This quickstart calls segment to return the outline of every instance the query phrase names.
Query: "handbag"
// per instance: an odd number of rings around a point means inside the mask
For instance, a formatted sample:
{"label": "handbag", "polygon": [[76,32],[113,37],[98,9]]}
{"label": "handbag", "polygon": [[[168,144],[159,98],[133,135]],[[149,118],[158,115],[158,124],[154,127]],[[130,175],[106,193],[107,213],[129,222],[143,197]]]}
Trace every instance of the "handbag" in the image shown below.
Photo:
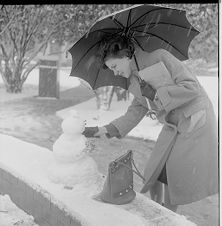
{"label": "handbag", "polygon": [[[136,197],[136,193],[133,188],[133,173],[135,173],[145,181],[145,179],[138,170],[135,165],[133,158],[133,154],[132,150],[129,150],[129,151],[110,163],[108,167],[108,174],[105,181],[102,191],[100,194],[100,199],[104,202],[120,205],[125,204],[130,202]],[[136,170],[134,170],[132,166],[134,166]]]}

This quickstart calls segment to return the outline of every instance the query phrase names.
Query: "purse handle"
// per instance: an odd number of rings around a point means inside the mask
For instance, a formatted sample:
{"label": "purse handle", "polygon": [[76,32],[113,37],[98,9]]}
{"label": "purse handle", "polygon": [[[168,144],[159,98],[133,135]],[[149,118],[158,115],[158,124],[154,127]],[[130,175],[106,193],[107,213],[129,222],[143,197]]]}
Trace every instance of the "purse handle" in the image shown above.
{"label": "purse handle", "polygon": [[134,161],[132,158],[130,159],[132,163],[136,170],[135,170],[131,168],[127,165],[124,163],[120,161],[119,163],[118,161],[118,164],[122,164],[123,165],[127,168],[131,170],[144,181],[142,182],[145,182],[145,179],[140,172],[136,166]]}

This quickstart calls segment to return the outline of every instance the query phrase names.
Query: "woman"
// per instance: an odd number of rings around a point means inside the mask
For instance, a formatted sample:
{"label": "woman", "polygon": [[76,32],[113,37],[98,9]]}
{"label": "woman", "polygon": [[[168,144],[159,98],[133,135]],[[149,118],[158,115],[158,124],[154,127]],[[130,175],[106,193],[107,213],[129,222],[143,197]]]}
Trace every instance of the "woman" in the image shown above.
{"label": "woman", "polygon": [[150,191],[152,199],[170,209],[176,211],[178,206],[200,200],[218,192],[218,151],[217,128],[216,119],[212,104],[209,99],[206,93],[194,75],[186,68],[184,64],[167,51],[163,49],[158,49],[150,53],[142,51],[141,49],[134,49],[134,45],[128,39],[123,36],[117,36],[109,38],[105,38],[100,47],[99,54],[99,58],[104,67],[113,71],[115,75],[119,75],[125,77],[129,83],[129,90],[134,96],[132,103],[125,114],[106,125],[102,127],[87,127],[84,133],[87,137],[94,136],[102,136],[122,138],[140,122],[143,118],[151,109],[155,111],[157,119],[164,125],[159,135],[153,151],[147,163],[144,173],[146,181],[141,191],[143,193]]}

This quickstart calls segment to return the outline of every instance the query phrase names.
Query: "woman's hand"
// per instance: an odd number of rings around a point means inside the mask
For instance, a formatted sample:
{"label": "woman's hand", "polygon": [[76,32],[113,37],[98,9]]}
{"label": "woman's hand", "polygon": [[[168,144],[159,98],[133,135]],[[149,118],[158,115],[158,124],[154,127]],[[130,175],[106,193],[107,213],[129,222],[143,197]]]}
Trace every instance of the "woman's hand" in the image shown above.
{"label": "woman's hand", "polygon": [[108,133],[105,127],[99,127],[95,126],[97,127],[85,127],[85,129],[83,133],[82,133],[85,137],[89,138],[94,137],[106,137],[107,132]]}
{"label": "woman's hand", "polygon": [[143,80],[140,82],[140,87],[142,95],[143,96],[144,96],[151,100],[152,101],[153,101],[156,93],[156,91],[157,90],[153,89],[153,87]]}
{"label": "woman's hand", "polygon": [[98,132],[94,134],[94,136],[99,137],[108,137],[106,135],[108,132],[106,128],[104,127],[98,127]]}
{"label": "woman's hand", "polygon": [[82,133],[85,137],[90,138],[90,137],[94,137],[95,133],[97,133],[99,130],[97,126],[95,127],[85,127],[85,129],[83,133]]}

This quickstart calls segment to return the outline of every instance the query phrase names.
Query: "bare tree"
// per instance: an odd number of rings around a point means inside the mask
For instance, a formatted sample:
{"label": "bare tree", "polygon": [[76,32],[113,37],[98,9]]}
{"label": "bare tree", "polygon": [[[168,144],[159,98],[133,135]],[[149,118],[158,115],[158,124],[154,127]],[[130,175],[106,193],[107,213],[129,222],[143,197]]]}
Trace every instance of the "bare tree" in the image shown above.
{"label": "bare tree", "polygon": [[33,61],[37,54],[46,47],[48,42],[56,32],[66,21],[58,12],[59,8],[58,6],[42,5],[5,5],[1,11],[1,16],[0,47],[0,70],[7,92],[17,93],[22,91],[22,87],[27,78],[30,73],[39,63],[38,61]]}

